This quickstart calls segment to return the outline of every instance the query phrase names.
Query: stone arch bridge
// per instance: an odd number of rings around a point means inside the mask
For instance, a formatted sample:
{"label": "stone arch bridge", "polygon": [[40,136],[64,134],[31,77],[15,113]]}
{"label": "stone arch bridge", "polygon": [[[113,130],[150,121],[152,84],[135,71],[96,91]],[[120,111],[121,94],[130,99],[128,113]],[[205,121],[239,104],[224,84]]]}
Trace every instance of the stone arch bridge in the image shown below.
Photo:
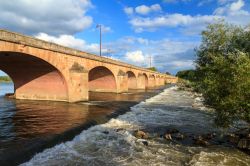
{"label": "stone arch bridge", "polygon": [[16,99],[42,100],[65,101],[71,102],[84,101],[88,100],[89,95],[89,91],[108,92],[112,92],[119,93],[128,91],[128,89],[144,89],[163,85],[169,82],[171,83],[176,82],[176,78],[172,76],[152,71],[107,58],[98,56],[66,47],[27,36],[4,30],[0,30],[0,69],[10,76],[14,83],[14,95]]}

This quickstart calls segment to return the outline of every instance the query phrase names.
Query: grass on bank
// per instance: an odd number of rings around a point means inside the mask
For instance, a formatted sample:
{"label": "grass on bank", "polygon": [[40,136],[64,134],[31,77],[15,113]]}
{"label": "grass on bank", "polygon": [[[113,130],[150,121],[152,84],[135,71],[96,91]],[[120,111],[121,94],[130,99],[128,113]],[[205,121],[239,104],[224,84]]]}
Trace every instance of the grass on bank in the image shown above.
{"label": "grass on bank", "polygon": [[0,76],[0,82],[12,82],[11,78],[8,76]]}

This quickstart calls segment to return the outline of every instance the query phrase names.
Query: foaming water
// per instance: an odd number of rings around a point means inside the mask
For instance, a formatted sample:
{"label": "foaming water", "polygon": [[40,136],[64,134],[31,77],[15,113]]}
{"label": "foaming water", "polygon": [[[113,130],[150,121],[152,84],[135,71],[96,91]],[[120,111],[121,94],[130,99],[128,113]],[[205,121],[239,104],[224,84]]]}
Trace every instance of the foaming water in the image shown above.
{"label": "foaming water", "polygon": [[[108,165],[136,165],[200,165],[248,165],[250,162],[250,157],[234,148],[217,145],[206,147],[187,145],[169,142],[151,132],[151,137],[147,141],[149,146],[145,146],[145,140],[134,137],[132,133],[136,130],[150,130],[154,131],[161,128],[170,126],[175,128],[184,133],[205,134],[211,132],[221,132],[213,124],[213,113],[208,110],[204,110],[200,99],[192,97],[191,93],[183,91],[178,91],[176,87],[172,87],[167,89],[158,95],[132,107],[131,111],[110,120],[106,124],[97,125],[86,130],[77,136],[71,141],[59,144],[52,148],[44,150],[43,152],[36,155],[28,162],[22,164],[22,166],[49,165]],[[194,104],[199,106],[194,109]]]}

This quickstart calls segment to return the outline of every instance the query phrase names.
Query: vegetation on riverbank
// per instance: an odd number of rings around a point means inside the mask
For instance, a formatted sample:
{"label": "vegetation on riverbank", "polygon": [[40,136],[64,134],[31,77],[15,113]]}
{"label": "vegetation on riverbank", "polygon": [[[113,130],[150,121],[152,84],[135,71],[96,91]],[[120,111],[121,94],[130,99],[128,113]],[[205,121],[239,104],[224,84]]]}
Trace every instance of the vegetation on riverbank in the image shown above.
{"label": "vegetation on riverbank", "polygon": [[0,76],[0,82],[12,82],[11,78],[7,76]]}
{"label": "vegetation on riverbank", "polygon": [[191,72],[179,72],[178,74],[181,78],[189,80],[187,86],[192,86],[196,92],[197,91],[203,94],[206,104],[207,104],[216,110],[216,124],[220,126],[226,127],[238,120],[244,120],[250,124],[250,27],[242,27],[231,25],[222,21],[217,23],[208,25],[207,29],[202,32],[202,42],[200,46],[196,51],[197,58],[196,63],[196,69]]}

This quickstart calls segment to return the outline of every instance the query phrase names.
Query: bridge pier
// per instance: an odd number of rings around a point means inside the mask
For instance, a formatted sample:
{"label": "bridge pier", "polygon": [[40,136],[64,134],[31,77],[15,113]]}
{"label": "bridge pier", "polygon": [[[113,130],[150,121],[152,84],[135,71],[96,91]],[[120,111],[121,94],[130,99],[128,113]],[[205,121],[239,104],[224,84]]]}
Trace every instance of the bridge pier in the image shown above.
{"label": "bridge pier", "polygon": [[138,76],[137,83],[137,89],[146,89],[148,86],[148,79],[145,75],[145,74],[140,73]]}
{"label": "bridge pier", "polygon": [[74,63],[72,67],[71,67],[69,71],[68,90],[68,102],[74,102],[83,101],[87,101],[89,98],[89,82],[88,71],[83,68],[82,66],[77,63]]}
{"label": "bridge pier", "polygon": [[148,83],[148,87],[151,88],[155,87],[155,78],[152,74],[150,77],[149,75]]}
{"label": "bridge pier", "polygon": [[117,93],[128,92],[128,74],[120,70],[118,73],[117,78]]}

